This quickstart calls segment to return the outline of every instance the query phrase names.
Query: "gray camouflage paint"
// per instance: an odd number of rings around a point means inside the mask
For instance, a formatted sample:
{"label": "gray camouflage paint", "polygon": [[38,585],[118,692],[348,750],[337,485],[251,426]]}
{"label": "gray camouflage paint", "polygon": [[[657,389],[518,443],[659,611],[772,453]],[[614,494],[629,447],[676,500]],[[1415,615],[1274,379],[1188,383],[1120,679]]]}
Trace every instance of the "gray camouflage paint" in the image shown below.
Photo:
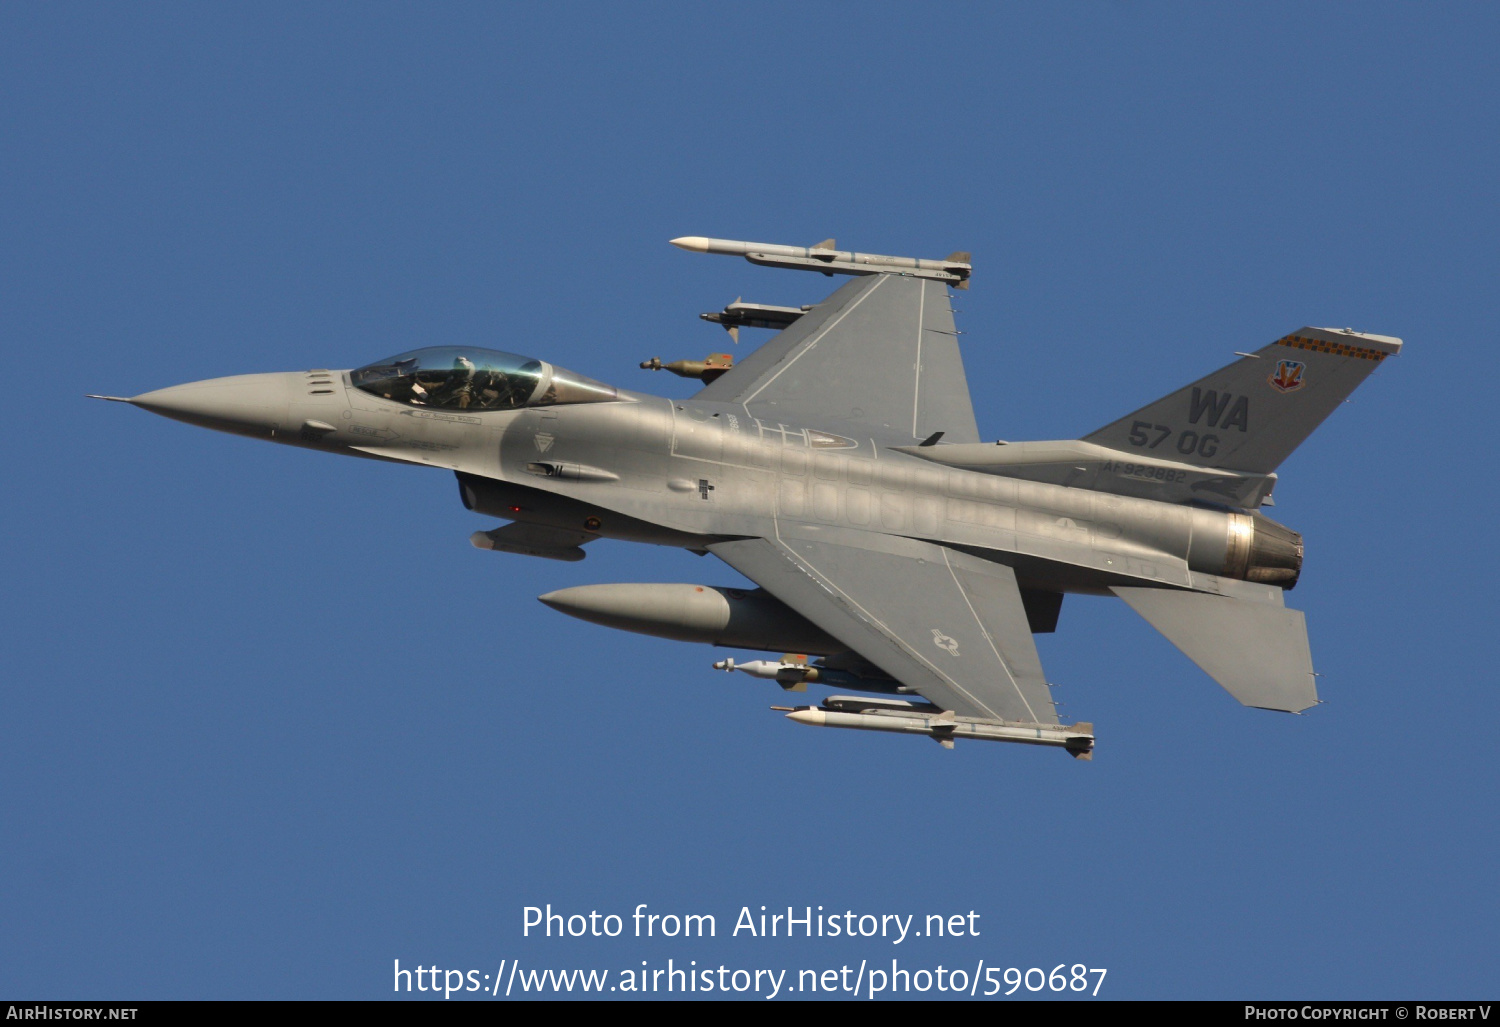
{"label": "gray camouflage paint", "polygon": [[[1255,513],[1274,488],[1277,464],[1401,341],[1345,331],[1305,328],[1080,440],[986,445],[978,440],[946,288],[939,282],[881,272],[847,284],[689,401],[675,401],[622,390],[615,401],[497,411],[459,411],[410,406],[355,389],[348,371],[247,375],[176,386],[126,400],[164,416],[295,446],[455,471],[468,507],[515,523],[473,535],[476,547],[564,559],[582,559],[582,545],[599,536],[713,552],[765,587],[752,604],[710,612],[636,616],[677,586],[637,586],[616,610],[577,614],[618,627],[730,645],[758,638],[770,649],[779,622],[789,642],[850,649],[844,663],[888,676],[959,716],[1044,726],[1058,723],[1021,605],[1026,592],[1115,594],[1123,598],[1243,703],[1297,711],[1316,701],[1304,621],[1282,601],[1301,561],[1301,539]],[[1281,564],[1261,566],[1262,541],[1282,545]],[[949,743],[940,726],[912,728]],[[567,589],[547,599],[567,611]]]}

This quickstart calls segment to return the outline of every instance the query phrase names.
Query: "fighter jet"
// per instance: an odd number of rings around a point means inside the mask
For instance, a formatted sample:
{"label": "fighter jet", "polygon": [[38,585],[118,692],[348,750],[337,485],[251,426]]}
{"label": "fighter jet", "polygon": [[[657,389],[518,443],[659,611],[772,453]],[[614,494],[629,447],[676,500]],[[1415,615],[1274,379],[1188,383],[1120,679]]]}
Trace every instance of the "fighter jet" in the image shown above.
{"label": "fighter jet", "polygon": [[679,401],[615,387],[537,358],[467,346],[420,348],[353,369],[243,375],[184,384],[118,400],[187,423],[321,451],[451,470],[467,509],[508,522],[470,537],[478,549],[576,562],[597,538],[650,543],[714,555],[760,587],[749,589],[701,584],[601,584],[562,589],[539,597],[554,609],[602,625],[684,641],[784,654],[776,659],[717,663],[804,694],[809,684],[842,690],[813,704],[772,707],[799,724],[926,735],[950,749],[958,738],[1054,746],[1091,759],[1093,724],[1060,722],[1032,635],[1055,630],[1065,594],[1113,595],[1123,600],[1245,706],[1299,713],[1318,702],[1304,615],[1283,602],[1302,569],[1303,537],[1268,517],[1278,466],[1384,359],[1399,352],[1402,340],[1345,329],[1303,327],[1075,441],[980,441],[948,291],[970,285],[969,253],[929,260],[838,251],[833,240],[805,248],[684,236],[671,242],[687,251],[740,255],[761,265],[852,277],[821,303],[803,307],[736,302],[703,318],[729,329],[764,327],[778,332],[747,357],[642,363],[705,382],[693,398]]}

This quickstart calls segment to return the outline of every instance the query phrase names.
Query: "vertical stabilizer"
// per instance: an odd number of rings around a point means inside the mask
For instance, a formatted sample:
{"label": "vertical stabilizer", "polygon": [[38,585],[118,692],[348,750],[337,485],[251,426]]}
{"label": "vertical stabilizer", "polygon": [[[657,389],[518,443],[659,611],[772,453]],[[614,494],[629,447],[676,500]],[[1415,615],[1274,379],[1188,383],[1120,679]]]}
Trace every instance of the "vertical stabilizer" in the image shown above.
{"label": "vertical stabilizer", "polygon": [[1400,352],[1401,339],[1337,329],[1305,327],[1087,436],[1082,440],[1112,449],[1201,466],[1268,475],[1342,403],[1386,357]]}

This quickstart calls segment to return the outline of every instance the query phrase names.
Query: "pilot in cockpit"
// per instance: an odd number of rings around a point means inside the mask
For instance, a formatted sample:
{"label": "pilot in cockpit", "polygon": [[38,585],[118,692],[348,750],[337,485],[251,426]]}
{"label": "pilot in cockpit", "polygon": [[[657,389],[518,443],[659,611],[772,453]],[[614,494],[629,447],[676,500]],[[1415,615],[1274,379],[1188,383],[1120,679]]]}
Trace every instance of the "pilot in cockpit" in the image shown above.
{"label": "pilot in cockpit", "polygon": [[466,356],[459,355],[454,359],[453,367],[442,387],[433,394],[432,401],[434,405],[463,410],[467,409],[474,403],[475,391],[476,364]]}
{"label": "pilot in cockpit", "polygon": [[615,401],[618,391],[607,385],[541,361],[511,353],[470,347],[434,347],[413,351],[351,371],[352,385],[365,392],[397,403],[474,412],[513,410],[532,406]]}

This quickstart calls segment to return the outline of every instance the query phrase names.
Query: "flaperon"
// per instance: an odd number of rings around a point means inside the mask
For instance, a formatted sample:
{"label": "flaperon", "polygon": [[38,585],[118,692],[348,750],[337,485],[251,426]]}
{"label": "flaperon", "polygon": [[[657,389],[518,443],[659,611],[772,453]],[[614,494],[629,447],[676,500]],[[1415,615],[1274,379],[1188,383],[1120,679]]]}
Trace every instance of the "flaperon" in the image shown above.
{"label": "flaperon", "polygon": [[1086,759],[1094,747],[1092,724],[1060,724],[1031,634],[1055,630],[1065,593],[1113,594],[1124,600],[1244,705],[1299,712],[1317,701],[1304,617],[1282,601],[1302,569],[1302,536],[1258,512],[1271,502],[1276,468],[1402,341],[1346,329],[1302,328],[1078,440],[982,443],[977,433],[947,289],[969,286],[969,253],[931,260],[837,251],[832,240],[803,248],[690,237],[672,240],[686,250],[740,255],[762,265],[855,276],[821,303],[806,308],[736,303],[706,317],[728,328],[767,327],[780,332],[748,357],[644,363],[708,382],[691,400],[675,401],[617,388],[535,358],[474,347],[423,348],[353,369],[246,375],[182,384],[121,401],[189,423],[314,449],[453,470],[468,509],[510,522],[471,536],[479,548],[574,561],[600,536],[710,552],[761,586],[751,590],[692,584],[604,584],[565,589],[540,597],[553,608],[603,625],[682,640],[789,654],[776,661],[720,662],[801,693],[810,683],[860,693],[784,709],[795,723],[928,735],[948,746],[961,737],[1057,746]]}

